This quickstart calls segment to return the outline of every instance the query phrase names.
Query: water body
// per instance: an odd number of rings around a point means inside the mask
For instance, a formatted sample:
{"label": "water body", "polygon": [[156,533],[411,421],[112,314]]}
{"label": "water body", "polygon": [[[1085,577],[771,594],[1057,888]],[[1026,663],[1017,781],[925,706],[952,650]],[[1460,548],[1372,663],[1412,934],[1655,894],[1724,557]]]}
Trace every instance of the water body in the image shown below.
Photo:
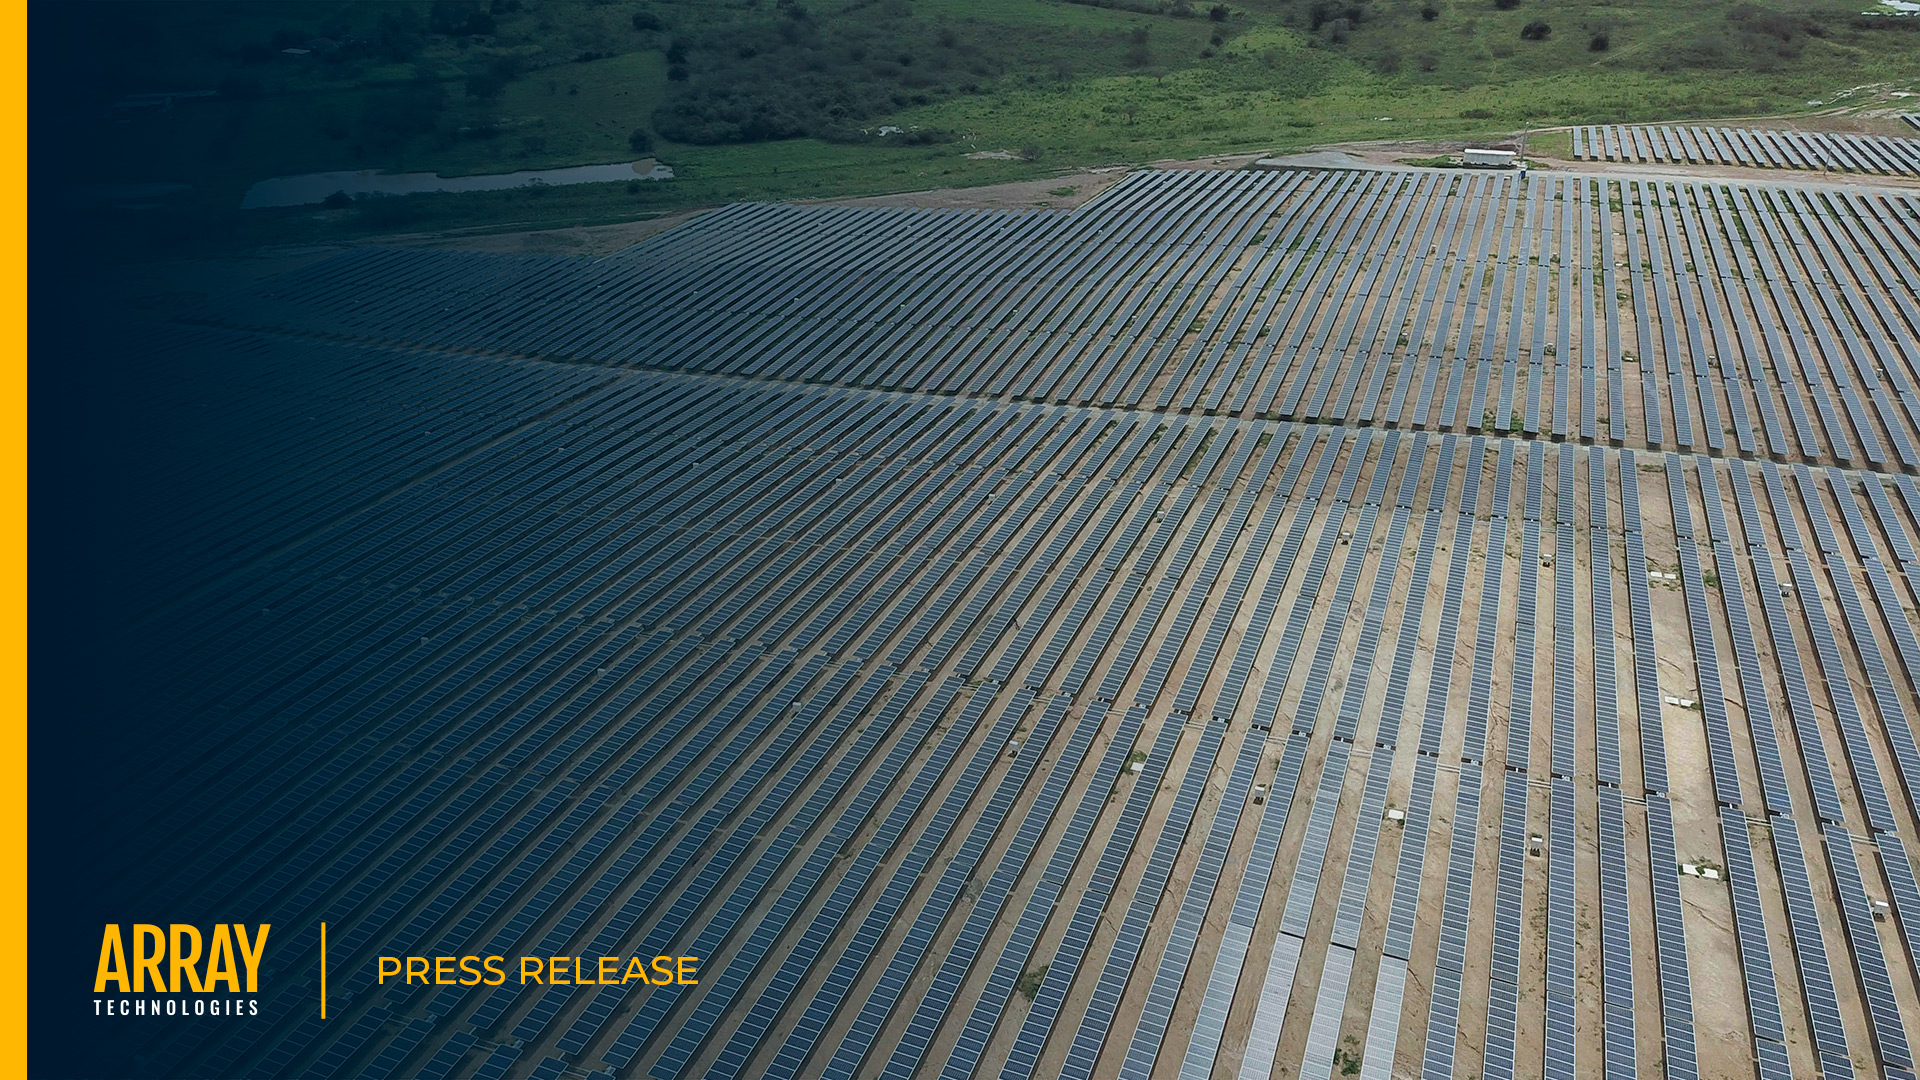
{"label": "water body", "polygon": [[318,204],[337,191],[353,197],[399,195],[428,192],[460,192],[510,189],[534,184],[565,185],[633,180],[665,180],[673,178],[672,168],[649,158],[634,162],[446,178],[434,173],[384,173],[372,170],[315,173],[264,180],[253,185],[242,200],[241,209],[296,206]]}

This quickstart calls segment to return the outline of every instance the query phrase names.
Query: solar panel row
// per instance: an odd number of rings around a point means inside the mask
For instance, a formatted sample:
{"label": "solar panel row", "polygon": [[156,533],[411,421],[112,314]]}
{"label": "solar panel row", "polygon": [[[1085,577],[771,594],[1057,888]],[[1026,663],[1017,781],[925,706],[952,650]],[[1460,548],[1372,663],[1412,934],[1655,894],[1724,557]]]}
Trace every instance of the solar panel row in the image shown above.
{"label": "solar panel row", "polygon": [[[1483,765],[1487,755],[1487,732],[1492,693],[1505,558],[1487,558],[1481,583],[1479,617],[1455,804],[1451,820],[1459,824],[1448,846],[1448,866],[1441,896],[1441,926],[1432,984],[1424,1059],[1426,1076],[1454,1076],[1461,998],[1467,963],[1468,936],[1475,866],[1484,834],[1473,829],[1474,843],[1465,843],[1458,830],[1479,822]],[[1486,551],[1505,554],[1515,444],[1503,440],[1499,447]]]}
{"label": "solar panel row", "polygon": [[[236,326],[384,335],[441,347],[451,340],[490,351],[854,385],[1135,407],[1153,390],[1157,407],[1369,423],[1383,410],[1386,423],[1570,435],[1576,356],[1582,437],[1628,437],[1622,358],[1641,368],[1643,401],[1633,437],[1658,447],[1671,429],[1681,449],[1723,448],[1722,400],[1742,451],[1759,445],[1750,417],[1757,411],[1775,454],[1789,445],[1776,401],[1784,396],[1803,453],[1822,447],[1793,382],[1805,379],[1840,460],[1890,441],[1911,467],[1920,411],[1899,346],[1920,324],[1901,266],[1911,257],[1896,196],[1870,192],[1712,188],[1687,182],[1474,175],[1140,172],[1074,214],[737,206],[608,260],[497,260],[455,252],[347,255],[198,313],[197,319]],[[1614,228],[1625,237],[1629,281],[1616,281]],[[1637,347],[1619,345],[1621,318],[1633,322]],[[591,317],[585,296],[619,317]],[[1782,335],[1768,307],[1792,314]],[[1827,390],[1832,386],[1848,409],[1843,423]],[[1355,249],[1374,257],[1354,262],[1331,254]],[[1460,393],[1471,367],[1473,390],[1463,411]],[[1889,307],[1858,299],[1886,293]]]}
{"label": "solar panel row", "polygon": [[[1317,840],[1303,844],[1301,859],[1313,861],[1314,873],[1303,873],[1297,862],[1283,920],[1283,930],[1274,946],[1276,956],[1290,959],[1271,963],[1256,1008],[1251,1038],[1242,1065],[1242,1076],[1264,1075],[1272,1069],[1281,1026],[1297,975],[1300,939],[1317,887],[1347,760],[1354,749],[1347,740],[1336,737],[1329,745],[1308,829]],[[1398,645],[1374,741],[1376,748],[1397,748],[1399,725],[1414,654],[1409,643],[1417,638],[1444,508],[1450,488],[1455,439],[1443,439],[1401,625]],[[1356,904],[1364,908],[1364,882],[1371,878],[1361,870],[1371,866],[1374,836],[1350,846],[1347,881],[1353,882],[1351,901],[1347,884],[1343,882],[1342,909],[1351,915]],[[1426,449],[1425,438],[1417,436],[1398,493],[1390,534],[1397,524],[1403,537],[1405,511],[1413,506]],[[1244,883],[1240,906],[1250,930],[1267,882],[1263,878],[1257,882],[1263,892],[1250,897]],[[1311,605],[1304,599],[1294,610],[1303,630]],[[1365,692],[1356,679],[1349,678],[1348,696]],[[1341,627],[1329,620],[1322,637],[1341,633]],[[1370,499],[1384,491],[1377,481]],[[1283,678],[1268,685],[1275,688],[1285,685]],[[1376,593],[1382,576],[1385,570],[1376,573]],[[1362,758],[1371,764],[1371,752]],[[1375,783],[1369,776],[1368,792]]]}
{"label": "solar panel row", "polygon": [[1120,1067],[1120,1075],[1138,1080],[1150,1078],[1203,928],[1203,923],[1228,856],[1228,851],[1251,793],[1253,777],[1264,753],[1264,740],[1249,732],[1242,740],[1240,750],[1219,801],[1199,859],[1190,877],[1146,999],[1146,1003]]}
{"label": "solar panel row", "polygon": [[[1747,472],[1743,466],[1735,466],[1729,470],[1747,539],[1748,551],[1772,644],[1774,660],[1786,689],[1789,717],[1795,732],[1820,820],[1839,823],[1845,820],[1820,730],[1813,714],[1813,705],[1796,641],[1782,599],[1783,591],[1775,572],[1771,542],[1762,527]],[[1774,518],[1788,546],[1797,548],[1797,533],[1789,533],[1791,518]]]}
{"label": "solar panel row", "polygon": [[1771,1080],[1792,1075],[1787,1065],[1786,1037],[1769,945],[1769,935],[1761,899],[1748,818],[1735,808],[1721,807],[1722,839],[1727,857],[1726,872],[1732,899],[1735,925],[1746,992],[1746,1002],[1762,1079]]}
{"label": "solar panel row", "polygon": [[1920,139],[1832,132],[1688,126],[1606,126],[1573,128],[1573,156],[1582,160],[1725,165],[1897,175],[1920,175]]}
{"label": "solar panel row", "polygon": [[[1352,661],[1316,792],[1281,922],[1282,933],[1304,938],[1318,885],[1334,843],[1333,831],[1361,718],[1361,707],[1371,675],[1371,662],[1393,583],[1393,569],[1383,559],[1356,650],[1342,648],[1351,618],[1328,618],[1324,623],[1296,712],[1295,731],[1313,731],[1340,652]],[[1398,439],[1390,435],[1376,465],[1364,505],[1356,514],[1347,501],[1357,484],[1357,472],[1351,469],[1338,492],[1294,612],[1302,628],[1323,578],[1322,569],[1338,544],[1349,550],[1329,608],[1332,613],[1352,612],[1361,572],[1397,454]],[[1337,1038],[1337,1018],[1344,1008],[1345,982],[1323,976],[1315,1016],[1330,1010],[1335,1030],[1319,1022],[1309,1034],[1307,1051],[1309,1066],[1318,1057],[1330,1061]],[[1373,754],[1361,753],[1359,778],[1365,785],[1359,820],[1377,821],[1384,809],[1385,776],[1374,779],[1369,770]],[[1363,907],[1366,875],[1360,870],[1359,900],[1351,901],[1343,885],[1341,913],[1336,916],[1335,942],[1343,940],[1341,926],[1358,924],[1356,905]],[[1367,842],[1350,843],[1349,875],[1361,864],[1370,870],[1372,851]],[[1404,536],[1405,511],[1395,511],[1386,539],[1397,555]],[[1304,973],[1297,968],[1284,993],[1290,1001]],[[1285,1008],[1276,985],[1276,1003],[1266,1009]],[[1353,525],[1351,532],[1333,527]],[[1403,474],[1402,490],[1410,494]]]}
{"label": "solar panel row", "polygon": [[1576,881],[1574,788],[1571,779],[1556,777],[1551,780],[1548,846],[1548,878],[1545,985],[1544,1075],[1555,1080],[1571,1080],[1578,1075],[1576,1051],[1575,1014],[1577,995],[1575,969],[1575,905]]}
{"label": "solar panel row", "polygon": [[[1480,487],[1484,469],[1485,439],[1477,436],[1470,441],[1462,493],[1457,505],[1448,574],[1444,582],[1443,600],[1409,803],[1402,821],[1403,833],[1388,913],[1383,954],[1403,961],[1410,960],[1430,831],[1435,768],[1439,759],[1469,560],[1480,502]],[[1399,1022],[1399,1017],[1375,1013],[1370,1021],[1369,1042],[1386,1042],[1385,1032],[1375,1030]],[[1470,761],[1461,766],[1461,785],[1473,785],[1477,811],[1478,769]],[[1442,484],[1434,484],[1436,502],[1430,503],[1430,522],[1437,510]],[[1454,1012],[1448,1023],[1457,1026],[1457,993],[1451,1001]],[[1442,467],[1450,465],[1450,455],[1443,454]],[[1446,1000],[1436,995],[1436,1004]]]}
{"label": "solar panel row", "polygon": [[[1179,912],[1127,936],[1101,966],[1108,1026],[1143,1001],[1143,1021],[1100,1071],[1151,1069],[1182,992],[1202,999],[1182,1074],[1213,1071],[1274,869],[1310,904],[1330,864],[1346,858],[1332,944],[1318,973],[1304,937],[1279,935],[1242,1070],[1272,1069],[1288,999],[1316,985],[1304,1065],[1332,1065],[1351,984],[1368,985],[1367,888],[1392,774],[1371,752],[1397,750],[1459,439],[1446,435],[1371,747],[1366,705],[1429,437],[1419,433],[1376,559],[1370,558],[1401,436],[1305,427],[758,382],[765,375],[859,382],[897,363],[844,345],[927,342],[898,361],[964,393],[1136,403],[1156,378],[1183,410],[1235,396],[1307,420],[1386,408],[1484,410],[1472,428],[1570,431],[1574,306],[1595,401],[1604,318],[1614,427],[1626,424],[1615,301],[1630,286],[1651,425],[1666,407],[1680,442],[1758,448],[1749,403],[1774,453],[1814,432],[1803,391],[1835,448],[1910,462],[1912,301],[1899,290],[1917,247],[1900,201],[1877,195],[1434,174],[1292,175],[1128,181],[1106,217],[729,209],[698,234],[594,268],[607,293],[649,297],[631,310],[576,298],[580,264],[357,256],[274,300],[290,328],[318,307],[359,307],[352,332],[465,338],[448,291],[519,344],[594,337],[580,312],[621,310],[597,340],[645,325],[745,380],[596,371],[552,396],[530,375],[517,393],[470,398],[455,459],[387,426],[339,450],[404,463],[395,497],[253,569],[163,650],[177,661],[240,646],[244,659],[174,691],[157,712],[202,748],[196,763],[129,790],[208,809],[229,838],[196,850],[162,837],[145,861],[173,863],[154,886],[200,903],[244,903],[298,927],[329,918],[347,953],[698,950],[716,974],[684,992],[374,989],[367,964],[348,964],[345,1022],[324,1028],[278,999],[245,1031],[156,1033],[154,1063],[216,1073],[557,1074],[603,1060],[630,1072],[794,1075],[828,1041],[840,1075],[879,1054],[899,1076],[941,1053],[956,1079],[994,1061],[993,1033],[1034,953],[1052,955],[1004,1070],[1031,1076],[1054,1024],[1066,1000],[1182,734],[1237,725],[1247,678],[1265,677],[1205,845],[1185,846],[1208,801],[1152,853],[1183,881]],[[1407,980],[1426,981],[1428,1071],[1472,1070],[1457,1036],[1474,864],[1483,766],[1504,758],[1485,1075],[1510,1071],[1526,931],[1504,935],[1523,898],[1533,650],[1516,649],[1504,748],[1493,708],[1505,559],[1486,560],[1464,711],[1429,691],[1368,1026],[1364,1074],[1392,1071]],[[1827,689],[1858,658],[1882,733],[1874,736],[1851,685],[1836,713],[1856,788],[1879,783],[1870,744],[1885,737],[1904,795],[1919,755],[1878,635],[1887,632],[1910,679],[1919,656],[1897,581],[1919,495],[1910,481],[1797,472],[1798,506],[1769,467],[1769,526],[1737,461],[1734,491],[1808,779],[1823,821],[1845,820],[1792,625],[1808,624]],[[1541,565],[1546,446],[1528,445],[1516,640],[1533,635],[1539,572],[1557,564],[1548,909],[1548,1063],[1572,1070],[1571,1016],[1552,979],[1574,861],[1578,700],[1574,452],[1562,449],[1553,546]],[[1644,767],[1662,748],[1639,467],[1588,457],[1595,641],[1613,640],[1609,487],[1621,488]],[[1711,461],[1696,464],[1766,809],[1791,810],[1736,552]],[[1665,464],[1714,784],[1739,802],[1731,733],[1684,467]],[[1257,763],[1297,676],[1302,693],[1276,740],[1282,760],[1203,996],[1185,984]],[[1656,793],[1647,812],[1669,1069],[1690,1036],[1670,815]],[[1474,439],[1454,533],[1430,687],[1451,683],[1486,448]],[[341,379],[373,398],[451,390],[459,368],[387,348]],[[1168,705],[1159,733],[1086,890],[1072,868],[1141,729]],[[1602,1042],[1613,1072],[1637,1065],[1614,949],[1622,904],[1602,908]],[[1632,802],[1602,785],[1600,891],[1631,903],[1623,869]],[[1309,744],[1332,741],[1298,866],[1282,837]],[[1811,906],[1789,892],[1790,928],[1809,997],[1827,968]],[[1044,241],[1060,229],[1064,271],[991,269],[1001,240]],[[1484,547],[1506,552],[1515,444],[1500,443]],[[1436,822],[1431,799],[1457,726],[1464,760],[1453,818]],[[1436,976],[1408,965],[1417,913],[1440,912]],[[1444,893],[1420,889],[1434,825],[1453,833]],[[309,992],[312,931],[301,930],[276,981]],[[924,324],[926,302],[958,313],[986,297],[1010,320]],[[1760,983],[1728,838],[1750,1017]],[[1460,344],[1380,347],[1412,315]],[[1623,196],[1631,282],[1617,282],[1609,201]],[[289,505],[255,544],[310,531],[318,518]],[[1361,803],[1345,839],[1339,798],[1356,752]],[[921,264],[900,237],[919,237],[947,278],[898,280]],[[1785,881],[1809,877],[1796,835],[1777,843]],[[1132,734],[1081,763],[1127,701]],[[275,379],[343,345],[275,353]],[[1881,831],[1884,870],[1904,905],[1899,842]],[[380,371],[416,363],[424,390],[382,388]],[[1785,1048],[1754,1021],[1762,1070],[1782,1068]],[[243,334],[179,330],[191,348],[228,348]],[[1043,725],[1009,753],[1029,702],[1045,697]],[[1829,1069],[1848,1060],[1836,1026],[1814,1041]],[[1863,802],[1870,828],[1902,813],[1884,792]],[[1166,942],[1153,980],[1130,981],[1139,952]],[[1081,771],[1094,774],[1071,822],[1057,810]],[[1309,664],[1293,671],[1320,605],[1330,606]],[[1875,595],[1877,626],[1852,581],[1855,555]],[[1853,656],[1832,629],[1821,589],[1838,602]],[[1785,548],[1795,592],[1781,593],[1771,547]],[[1349,656],[1335,722],[1317,719]],[[1177,786],[1212,784],[1210,756]],[[962,683],[986,675],[953,718]]]}
{"label": "solar panel row", "polygon": [[1669,801],[1663,795],[1647,795],[1648,846],[1651,870],[1656,944],[1658,955],[1664,1037],[1662,1042],[1668,1077],[1693,1078],[1699,1075],[1685,929],[1679,881],[1679,860],[1675,844],[1673,816]]}
{"label": "solar panel row", "polygon": [[[1742,798],[1724,691],[1719,672],[1718,649],[1706,594],[1706,587],[1682,461],[1677,455],[1668,455],[1666,462],[1670,505],[1676,533],[1682,585],[1687,605],[1690,640],[1698,683],[1698,699],[1705,723],[1713,788],[1717,801],[1724,806],[1740,807]],[[1710,460],[1703,467],[1711,472]]]}
{"label": "solar panel row", "polygon": [[1658,680],[1657,645],[1654,638],[1651,595],[1641,514],[1637,494],[1637,466],[1631,451],[1620,452],[1620,487],[1623,497],[1623,539],[1629,595],[1638,711],[1637,715],[1643,783],[1646,790],[1664,793],[1669,792],[1662,701]]}
{"label": "solar panel row", "polygon": [[[1602,785],[1598,792],[1600,931],[1605,1076],[1637,1076],[1637,1050],[1631,1016],[1634,1001],[1633,968],[1635,958],[1632,939],[1631,908],[1628,886],[1625,813],[1619,789]],[[1657,913],[1660,897],[1658,882],[1663,872],[1661,862],[1653,861]],[[1657,796],[1648,796],[1650,841],[1655,831],[1652,807]],[[1669,1050],[1669,1068],[1673,1061]]]}
{"label": "solar panel row", "polygon": [[1914,1064],[1864,885],[1852,836],[1840,827],[1827,827],[1822,833],[1834,882],[1835,892],[1852,949],[1855,970],[1864,987],[1868,1019],[1878,1058],[1887,1067],[1912,1071]]}
{"label": "solar panel row", "polygon": [[[1011,937],[1007,941],[941,1073],[943,1080],[965,1080],[975,1074],[992,1032],[1012,994],[1025,974],[1040,932],[1069,883],[1087,841],[1119,778],[1142,726],[1146,711],[1137,707],[1127,712],[1081,797],[1068,831],[1054,850],[1040,882],[1035,885]],[[1063,785],[1071,779],[1071,772],[1061,772],[1056,764],[1055,773]]]}
{"label": "solar panel row", "polygon": [[1215,721],[1200,726],[1199,737],[1183,781],[1169,810],[1152,854],[1135,885],[1111,952],[1102,968],[1088,1008],[1081,1021],[1061,1070],[1061,1076],[1085,1080],[1090,1076],[1111,1030],[1119,1000],[1141,949],[1204,790],[1226,727]]}

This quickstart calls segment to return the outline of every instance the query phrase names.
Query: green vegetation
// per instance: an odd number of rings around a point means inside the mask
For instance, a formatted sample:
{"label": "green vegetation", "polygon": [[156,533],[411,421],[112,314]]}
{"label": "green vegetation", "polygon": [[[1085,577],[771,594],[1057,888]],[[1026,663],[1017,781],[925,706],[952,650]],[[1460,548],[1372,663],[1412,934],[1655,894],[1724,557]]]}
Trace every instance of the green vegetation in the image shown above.
{"label": "green vegetation", "polygon": [[[36,102],[58,102],[60,146],[36,137],[36,168],[76,183],[186,183],[191,189],[122,213],[89,214],[122,242],[208,247],[334,239],[393,231],[539,227],[628,220],[737,199],[814,197],[1006,182],[1094,166],[1381,139],[1501,137],[1526,127],[1801,111],[1861,86],[1912,87],[1920,20],[1858,17],[1859,0],[1590,5],[1563,0],[1252,0],[1215,5],[1171,0],[610,0],[440,0],[375,4],[328,1],[273,4],[57,5],[35,15]],[[267,177],[356,168],[468,174],[631,160],[652,155],[675,169],[673,181],[356,201],[332,206],[238,212],[246,187]],[[155,91],[215,91],[162,108],[127,108],[127,95]]]}
{"label": "green vegetation", "polygon": [[1037,968],[1024,973],[1018,981],[1016,985],[1018,992],[1030,1001],[1035,998],[1042,984],[1050,965],[1042,965]]}

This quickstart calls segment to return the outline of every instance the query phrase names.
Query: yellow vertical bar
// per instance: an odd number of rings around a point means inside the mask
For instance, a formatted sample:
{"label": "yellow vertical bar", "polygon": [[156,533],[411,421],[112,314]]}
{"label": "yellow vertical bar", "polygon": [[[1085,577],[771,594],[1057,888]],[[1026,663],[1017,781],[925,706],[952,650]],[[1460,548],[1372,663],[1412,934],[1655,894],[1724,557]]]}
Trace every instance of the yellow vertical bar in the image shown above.
{"label": "yellow vertical bar", "polygon": [[320,928],[321,970],[320,977],[320,1015],[322,1019],[326,1019],[327,1013],[327,924],[323,922]]}

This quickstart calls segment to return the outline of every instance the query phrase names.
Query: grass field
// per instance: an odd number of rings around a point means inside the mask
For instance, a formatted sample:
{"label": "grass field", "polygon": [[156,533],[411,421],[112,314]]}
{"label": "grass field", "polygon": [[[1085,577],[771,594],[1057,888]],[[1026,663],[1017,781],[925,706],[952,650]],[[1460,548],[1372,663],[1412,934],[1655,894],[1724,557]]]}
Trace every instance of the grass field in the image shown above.
{"label": "grass field", "polygon": [[[606,222],[737,199],[823,196],[1000,182],[1085,166],[1380,139],[1487,137],[1544,125],[1787,113],[1920,87],[1920,19],[1859,18],[1860,0],[1757,5],[1724,2],[1583,4],[1560,0],[1243,0],[1219,6],[1156,0],[1107,0],[1158,13],[1059,0],[860,0],[838,4],[497,2],[171,5],[63,9],[36,18],[36,103],[62,111],[59,135],[37,139],[36,170],[75,183],[187,183],[190,192],[108,218],[117,235],[175,246],[329,239],[390,230]],[[247,186],[274,175],[361,168],[467,174],[629,160],[651,154],[674,166],[673,182],[382,200],[345,210],[237,211]],[[130,92],[213,89],[218,95],[135,116],[111,106]],[[975,151],[1012,151],[1015,161],[967,158]]]}

